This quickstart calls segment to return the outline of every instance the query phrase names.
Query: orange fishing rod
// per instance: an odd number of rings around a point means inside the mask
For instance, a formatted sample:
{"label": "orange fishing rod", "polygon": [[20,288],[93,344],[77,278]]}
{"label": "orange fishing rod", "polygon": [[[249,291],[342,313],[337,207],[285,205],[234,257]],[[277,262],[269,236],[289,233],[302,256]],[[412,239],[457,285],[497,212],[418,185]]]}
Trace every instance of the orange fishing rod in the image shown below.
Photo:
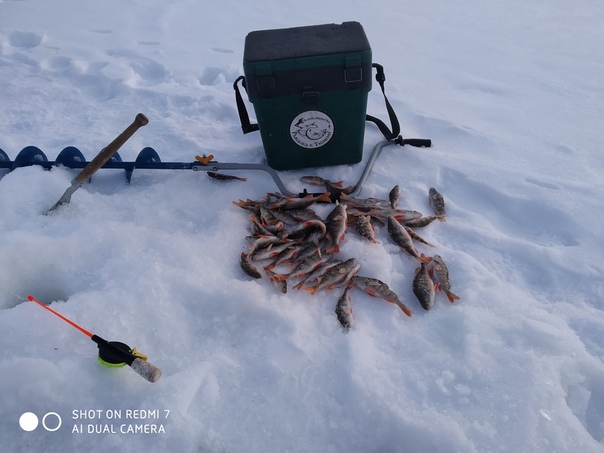
{"label": "orange fishing rod", "polygon": [[88,331],[36,299],[31,295],[26,298],[49,311],[87,336],[98,345],[99,351],[98,357],[100,362],[106,366],[113,367],[120,367],[127,364],[136,372],[150,382],[156,382],[161,375],[161,370],[148,362],[146,357],[124,343],[112,341],[107,341],[100,337]]}
{"label": "orange fishing rod", "polygon": [[74,327],[83,333],[90,338],[92,338],[93,334],[83,328],[67,318],[57,312],[41,302],[37,300],[31,295],[26,298],[27,299],[38,304],[40,306],[44,308]]}

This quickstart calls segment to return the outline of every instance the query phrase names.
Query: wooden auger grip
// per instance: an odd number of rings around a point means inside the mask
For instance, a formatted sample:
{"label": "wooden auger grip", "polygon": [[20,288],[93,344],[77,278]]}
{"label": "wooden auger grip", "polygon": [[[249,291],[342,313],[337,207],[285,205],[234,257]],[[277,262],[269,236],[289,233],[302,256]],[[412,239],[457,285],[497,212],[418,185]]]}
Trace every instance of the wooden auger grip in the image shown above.
{"label": "wooden auger grip", "polygon": [[87,180],[110,159],[127,140],[141,127],[146,125],[149,121],[147,117],[141,113],[138,113],[131,125],[130,125],[95,157],[75,178],[82,184]]}

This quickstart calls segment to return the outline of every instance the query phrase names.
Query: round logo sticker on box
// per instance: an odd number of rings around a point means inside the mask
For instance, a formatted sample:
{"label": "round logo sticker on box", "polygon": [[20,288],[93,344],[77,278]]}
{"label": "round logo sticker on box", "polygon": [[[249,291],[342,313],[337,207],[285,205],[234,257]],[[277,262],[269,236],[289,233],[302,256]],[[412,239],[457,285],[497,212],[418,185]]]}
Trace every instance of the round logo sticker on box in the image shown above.
{"label": "round logo sticker on box", "polygon": [[290,136],[295,143],[304,148],[311,149],[319,148],[325,145],[332,139],[334,132],[334,124],[331,118],[323,112],[314,110],[308,110],[297,115],[292,121],[290,125]]}

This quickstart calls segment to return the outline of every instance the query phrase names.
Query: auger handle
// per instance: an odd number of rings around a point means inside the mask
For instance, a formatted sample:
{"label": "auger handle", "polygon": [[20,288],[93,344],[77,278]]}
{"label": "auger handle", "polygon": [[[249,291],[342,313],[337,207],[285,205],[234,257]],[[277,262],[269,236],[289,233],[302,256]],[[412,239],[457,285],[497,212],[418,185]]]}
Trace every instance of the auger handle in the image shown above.
{"label": "auger handle", "polygon": [[129,138],[141,127],[146,125],[149,121],[147,117],[141,113],[138,113],[131,125],[130,125],[108,145],[103,149],[99,153],[75,178],[82,184],[87,180],[108,161]]}

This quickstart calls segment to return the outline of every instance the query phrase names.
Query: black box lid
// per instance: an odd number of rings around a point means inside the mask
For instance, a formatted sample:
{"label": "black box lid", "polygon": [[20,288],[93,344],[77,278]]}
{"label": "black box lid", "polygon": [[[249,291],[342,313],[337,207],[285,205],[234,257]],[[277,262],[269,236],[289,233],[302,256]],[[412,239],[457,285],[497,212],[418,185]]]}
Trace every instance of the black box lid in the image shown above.
{"label": "black box lid", "polygon": [[244,61],[251,62],[267,61],[345,53],[365,52],[371,49],[364,31],[360,23],[351,21],[340,24],[330,24],[258,31],[251,32],[246,36],[244,52]]}

